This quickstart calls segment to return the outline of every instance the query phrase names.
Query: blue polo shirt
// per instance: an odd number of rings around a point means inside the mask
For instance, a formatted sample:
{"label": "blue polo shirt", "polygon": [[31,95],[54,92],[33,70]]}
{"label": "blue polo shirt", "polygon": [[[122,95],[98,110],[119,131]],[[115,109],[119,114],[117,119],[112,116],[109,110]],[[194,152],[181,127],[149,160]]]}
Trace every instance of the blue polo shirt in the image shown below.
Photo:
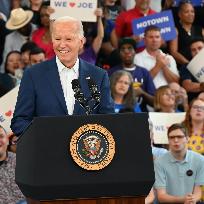
{"label": "blue polo shirt", "polygon": [[157,189],[166,189],[166,192],[171,195],[176,196],[182,196],[188,193],[192,193],[193,191],[194,186],[197,186],[204,185],[204,156],[190,150],[187,150],[186,156],[184,160],[180,161],[176,160],[170,152],[165,153],[163,156],[157,158],[154,163],[155,167],[155,182],[154,187]]}

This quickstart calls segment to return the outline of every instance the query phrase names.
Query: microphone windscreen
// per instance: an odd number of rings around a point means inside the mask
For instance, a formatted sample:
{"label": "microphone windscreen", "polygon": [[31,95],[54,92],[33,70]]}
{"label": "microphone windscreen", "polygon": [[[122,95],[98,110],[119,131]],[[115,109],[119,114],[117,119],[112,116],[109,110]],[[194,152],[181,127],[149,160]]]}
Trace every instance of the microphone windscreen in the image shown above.
{"label": "microphone windscreen", "polygon": [[79,80],[77,79],[73,79],[71,83],[72,83],[72,89],[75,89],[76,87],[80,87]]}

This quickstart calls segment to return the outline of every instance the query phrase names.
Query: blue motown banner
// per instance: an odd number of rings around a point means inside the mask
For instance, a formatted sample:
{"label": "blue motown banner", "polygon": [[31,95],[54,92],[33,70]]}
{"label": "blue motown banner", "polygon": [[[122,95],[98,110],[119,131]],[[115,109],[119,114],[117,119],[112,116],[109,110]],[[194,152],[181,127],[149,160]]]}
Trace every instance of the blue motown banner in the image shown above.
{"label": "blue motown banner", "polygon": [[[201,6],[204,2],[203,0],[189,0],[193,6]],[[181,1],[183,0],[175,0],[174,2],[174,6],[178,6],[180,2]]]}
{"label": "blue motown banner", "polygon": [[[144,32],[145,28],[151,25],[154,25],[160,28],[162,37],[165,41],[168,41],[173,39],[176,37],[176,33],[174,21],[173,16],[171,10],[166,10],[168,11],[165,11],[151,15],[146,16],[138,19],[134,19],[132,22],[133,34],[142,38],[144,37]],[[142,39],[137,45],[137,47],[141,47],[144,46],[144,42]]]}

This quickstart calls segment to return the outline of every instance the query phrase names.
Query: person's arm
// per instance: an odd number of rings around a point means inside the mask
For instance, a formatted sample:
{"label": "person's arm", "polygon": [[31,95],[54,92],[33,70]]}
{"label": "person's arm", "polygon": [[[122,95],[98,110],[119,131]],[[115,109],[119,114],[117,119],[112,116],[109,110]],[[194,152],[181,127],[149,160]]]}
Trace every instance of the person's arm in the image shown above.
{"label": "person's arm", "polygon": [[102,19],[103,12],[101,8],[97,8],[95,12],[95,13],[97,17],[97,35],[94,39],[92,45],[94,51],[96,55],[97,55],[101,47],[104,36],[104,28],[103,24]]}
{"label": "person's arm", "polygon": [[136,95],[136,96],[140,97],[139,96],[143,97],[143,98],[146,102],[148,104],[152,106],[153,106],[154,96],[153,96],[149,94],[140,87],[136,87],[138,88],[134,88]]}
{"label": "person's arm", "polygon": [[174,39],[169,42],[169,46],[170,54],[173,56],[177,63],[181,64],[185,64],[189,63],[189,60],[185,58],[182,54],[178,52],[178,32],[176,29],[177,35],[175,39]]}
{"label": "person's arm", "polygon": [[25,130],[31,123],[32,122],[35,110],[35,93],[33,81],[32,77],[31,77],[29,69],[28,69],[24,71],[23,78],[22,78],[18,94],[17,102],[15,108],[15,109],[12,120],[11,121],[11,128],[13,132],[16,136],[18,136],[25,131]]}
{"label": "person's arm", "polygon": [[[168,63],[165,63],[165,66],[162,67],[162,69],[164,76],[166,79],[168,83],[174,82],[179,83],[179,75],[177,70],[177,66],[175,60],[171,57],[168,55],[164,56],[163,55],[164,60]],[[178,74],[175,74],[176,73]]]}
{"label": "person's arm", "polygon": [[169,195],[166,191],[166,189],[161,188],[157,188],[159,189],[156,189],[156,191],[158,198],[159,202],[164,203],[185,203],[186,199],[187,199],[187,195],[185,196],[177,196]]}
{"label": "person's arm", "polygon": [[187,79],[182,81],[182,85],[185,89],[187,92],[194,92],[196,93],[204,90],[204,83],[194,82],[193,83],[191,79]]}
{"label": "person's arm", "polygon": [[155,197],[153,188],[152,188],[149,193],[147,197],[145,199],[145,204],[150,204],[154,202]]}

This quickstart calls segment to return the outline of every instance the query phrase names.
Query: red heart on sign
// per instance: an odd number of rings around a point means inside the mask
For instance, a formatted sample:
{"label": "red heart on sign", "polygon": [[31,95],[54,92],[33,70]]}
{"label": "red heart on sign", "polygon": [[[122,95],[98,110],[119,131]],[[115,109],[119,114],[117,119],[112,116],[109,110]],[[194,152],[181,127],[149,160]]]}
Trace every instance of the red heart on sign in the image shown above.
{"label": "red heart on sign", "polygon": [[8,117],[10,117],[12,115],[12,111],[10,110],[4,114]]}
{"label": "red heart on sign", "polygon": [[72,2],[69,3],[70,7],[74,7],[76,3]]}

